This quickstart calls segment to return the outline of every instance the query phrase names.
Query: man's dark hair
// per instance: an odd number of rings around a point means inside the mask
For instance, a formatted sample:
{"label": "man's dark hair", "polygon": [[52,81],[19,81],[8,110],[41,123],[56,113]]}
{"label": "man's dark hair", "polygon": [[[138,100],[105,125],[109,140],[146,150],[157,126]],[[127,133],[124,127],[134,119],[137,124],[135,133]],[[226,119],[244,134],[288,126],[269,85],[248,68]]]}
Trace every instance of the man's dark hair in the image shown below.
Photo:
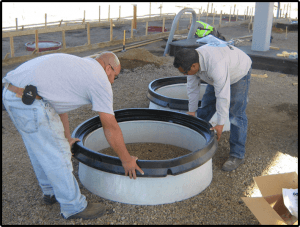
{"label": "man's dark hair", "polygon": [[190,70],[193,63],[199,63],[199,57],[198,53],[195,49],[181,48],[175,52],[175,56],[173,64],[174,67],[177,68],[182,67],[182,68],[186,74],[189,70]]}

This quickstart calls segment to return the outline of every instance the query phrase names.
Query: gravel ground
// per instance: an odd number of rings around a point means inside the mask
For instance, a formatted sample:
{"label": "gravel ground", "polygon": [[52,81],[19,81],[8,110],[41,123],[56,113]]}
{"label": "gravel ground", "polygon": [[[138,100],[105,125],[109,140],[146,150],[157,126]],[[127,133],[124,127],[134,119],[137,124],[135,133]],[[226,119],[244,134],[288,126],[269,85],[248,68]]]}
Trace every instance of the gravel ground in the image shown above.
{"label": "gravel ground", "polygon": [[[177,146],[167,144],[153,143],[133,143],[129,144],[125,144],[127,149],[131,155],[137,157],[141,160],[164,160],[171,159],[183,156],[191,153],[191,151],[187,149],[181,148]],[[116,153],[111,147],[104,149],[97,152],[105,154],[112,156],[118,157]]]}
{"label": "gravel ground", "polygon": [[[78,178],[78,161],[73,158],[74,175],[78,180],[82,194],[86,195],[88,202],[99,202],[106,206],[108,212],[103,217],[93,220],[66,220],[59,216],[60,208],[58,203],[51,206],[43,204],[41,191],[37,181],[24,145],[20,135],[12,123],[6,111],[2,111],[2,225],[57,225],[91,224],[95,225],[110,224],[214,224],[256,225],[259,223],[240,198],[260,195],[254,182],[253,177],[264,175],[297,171],[298,167],[298,83],[298,75],[287,75],[275,72],[253,69],[252,74],[268,74],[267,78],[252,77],[249,93],[249,103],[246,111],[248,118],[248,135],[247,139],[245,163],[236,170],[228,173],[220,170],[229,153],[229,132],[224,132],[218,144],[218,149],[213,159],[213,178],[211,184],[201,193],[187,200],[165,205],[147,206],[124,204],[107,200],[92,194],[81,184]],[[167,61],[160,66],[143,61],[143,66],[132,69],[124,67],[113,86],[115,110],[127,108],[148,108],[149,104],[146,94],[149,83],[155,79],[182,75],[172,65],[173,57],[166,57]],[[69,113],[70,128],[71,132],[82,122],[96,115],[88,104]],[[273,45],[298,51],[298,33],[289,33],[289,39],[285,41],[283,34],[274,34]],[[222,31],[224,35],[233,36],[234,28]],[[3,77],[5,72],[11,70],[12,66],[2,69]],[[238,34],[243,28],[235,28]],[[154,49],[153,44],[145,48]],[[159,42],[154,48],[161,48]],[[84,52],[77,55],[82,57]],[[147,54],[146,50],[141,51]]]}

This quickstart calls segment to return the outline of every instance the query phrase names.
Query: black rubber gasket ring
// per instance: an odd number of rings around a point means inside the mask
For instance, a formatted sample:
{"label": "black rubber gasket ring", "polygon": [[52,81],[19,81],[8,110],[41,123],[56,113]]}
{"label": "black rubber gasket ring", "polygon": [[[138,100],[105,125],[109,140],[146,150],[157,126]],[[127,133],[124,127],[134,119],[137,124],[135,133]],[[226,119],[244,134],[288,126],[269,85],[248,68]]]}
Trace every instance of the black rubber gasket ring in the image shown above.
{"label": "black rubber gasket ring", "polygon": [[[164,160],[136,160],[139,167],[144,171],[144,175],[141,175],[137,170],[136,172],[138,177],[163,177],[168,175],[178,175],[196,168],[206,163],[215,153],[217,149],[217,142],[213,131],[210,130],[211,124],[203,120],[186,114],[170,111],[141,108],[139,109],[124,109],[115,111],[115,115],[117,122],[123,122],[144,120],[148,120],[168,122],[185,126],[199,133],[206,139],[206,145],[204,148],[186,155],[172,159]],[[82,163],[95,169],[107,172],[122,175],[126,175],[119,158],[103,154],[89,149],[84,146],[82,142],[88,134],[101,127],[102,127],[99,116],[96,116],[83,122],[73,131],[72,136],[74,138],[79,138],[81,141],[74,144],[72,148],[72,152],[77,160]]]}
{"label": "black rubber gasket ring", "polygon": [[[186,75],[181,77],[170,77],[157,79],[151,82],[148,86],[147,98],[152,102],[160,106],[165,107],[172,109],[183,110],[188,110],[188,101],[189,100],[172,98],[164,96],[156,92],[156,90],[162,87],[170,85],[178,84],[187,83],[187,79]],[[199,108],[201,105],[201,100],[199,100],[198,105]],[[201,84],[207,84],[206,82],[201,80]]]}

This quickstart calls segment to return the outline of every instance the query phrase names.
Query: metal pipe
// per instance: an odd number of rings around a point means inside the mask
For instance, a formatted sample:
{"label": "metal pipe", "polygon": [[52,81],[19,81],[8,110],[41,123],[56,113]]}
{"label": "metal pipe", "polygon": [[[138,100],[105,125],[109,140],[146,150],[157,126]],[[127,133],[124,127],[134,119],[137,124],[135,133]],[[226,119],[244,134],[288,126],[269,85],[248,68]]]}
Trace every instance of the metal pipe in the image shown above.
{"label": "metal pipe", "polygon": [[182,9],[175,17],[172,24],[169,36],[165,49],[163,56],[166,56],[167,53],[169,53],[169,47],[171,42],[172,42],[174,34],[175,33],[178,20],[179,20],[183,13],[187,12],[191,12],[193,18],[190,30],[188,34],[188,35],[187,39],[191,39],[193,36],[196,30],[196,14],[194,10],[190,8],[185,8],[187,9]]}
{"label": "metal pipe", "polygon": [[278,2],[277,16],[277,20],[279,18],[280,6],[280,2]]}

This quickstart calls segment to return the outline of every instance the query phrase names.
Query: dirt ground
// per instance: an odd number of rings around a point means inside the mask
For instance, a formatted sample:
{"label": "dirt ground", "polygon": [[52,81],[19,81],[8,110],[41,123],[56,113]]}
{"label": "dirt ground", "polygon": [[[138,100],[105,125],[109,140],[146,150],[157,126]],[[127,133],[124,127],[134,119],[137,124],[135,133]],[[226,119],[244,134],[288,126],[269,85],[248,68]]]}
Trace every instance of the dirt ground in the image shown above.
{"label": "dirt ground", "polygon": [[[164,160],[171,159],[183,156],[188,154],[192,152],[191,151],[172,145],[167,144],[151,143],[133,143],[131,144],[126,144],[127,149],[131,155],[137,157],[141,160]],[[116,156],[117,158],[117,155],[112,148],[108,148],[101,150],[98,152],[112,156]]]}
{"label": "dirt ground", "polygon": [[[2,111],[2,224],[6,225],[57,224],[180,224],[220,224],[255,225],[260,224],[242,201],[240,197],[250,197],[257,188],[253,181],[253,177],[265,175],[271,173],[281,173],[297,171],[298,167],[298,75],[288,75],[276,72],[253,69],[252,74],[268,74],[267,78],[252,77],[249,92],[249,103],[246,111],[248,118],[248,134],[247,138],[245,163],[236,170],[228,173],[220,169],[228,157],[229,151],[229,138],[230,132],[224,132],[218,144],[218,149],[213,158],[213,181],[202,193],[189,199],[171,204],[152,206],[142,206],[118,203],[101,198],[91,193],[83,186],[78,178],[78,161],[73,159],[74,174],[79,183],[81,191],[87,198],[88,202],[99,202],[105,205],[107,209],[107,214],[100,218],[93,220],[65,220],[59,216],[60,208],[58,203],[51,206],[44,205],[41,199],[42,193],[38,184],[22,139],[5,110]],[[173,57],[162,57],[164,41],[160,41],[125,53],[116,53],[120,58],[122,70],[118,78],[112,86],[114,95],[114,109],[135,108],[149,108],[149,102],[146,96],[149,83],[154,80],[159,78],[182,75],[173,66]],[[284,34],[272,33],[273,37],[272,46],[298,51],[298,32],[289,32],[287,41]],[[82,122],[98,114],[90,110],[92,106],[88,105],[69,112],[70,128],[71,132]],[[249,35],[247,26],[224,28],[219,30],[228,40],[233,37]],[[276,165],[279,156],[288,157],[289,162],[280,166]],[[2,78],[9,71],[21,64],[2,67]],[[87,56],[96,52],[85,52],[74,54],[78,56]],[[2,49],[7,48],[7,42],[2,40]],[[142,58],[147,55],[147,59]]]}

